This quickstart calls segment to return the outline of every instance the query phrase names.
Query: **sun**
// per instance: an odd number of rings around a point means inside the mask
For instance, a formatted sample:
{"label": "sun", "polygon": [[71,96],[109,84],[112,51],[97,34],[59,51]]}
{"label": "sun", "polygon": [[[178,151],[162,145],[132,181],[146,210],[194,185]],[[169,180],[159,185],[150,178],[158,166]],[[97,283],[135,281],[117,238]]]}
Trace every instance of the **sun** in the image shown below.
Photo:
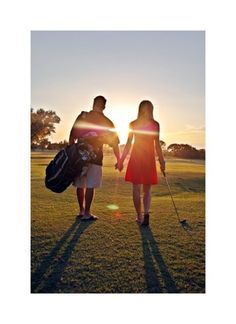
{"label": "sun", "polygon": [[114,120],[115,128],[117,133],[120,140],[120,144],[125,144],[127,140],[129,129],[129,122],[123,121],[119,119],[118,120]]}
{"label": "sun", "polygon": [[111,108],[106,111],[105,110],[105,115],[112,121],[115,127],[115,129],[118,135],[120,140],[120,144],[125,144],[127,141],[127,139],[129,131],[129,126],[130,122],[136,119],[137,111],[131,106],[133,105],[127,106],[117,102],[113,104]]}

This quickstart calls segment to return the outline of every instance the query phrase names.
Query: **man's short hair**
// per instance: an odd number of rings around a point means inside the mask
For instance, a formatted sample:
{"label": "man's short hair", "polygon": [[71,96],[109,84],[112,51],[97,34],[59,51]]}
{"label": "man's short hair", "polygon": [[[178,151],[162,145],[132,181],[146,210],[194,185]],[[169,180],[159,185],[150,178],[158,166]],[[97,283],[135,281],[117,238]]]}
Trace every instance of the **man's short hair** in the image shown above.
{"label": "man's short hair", "polygon": [[95,104],[100,101],[101,102],[105,105],[103,106],[105,106],[107,100],[104,98],[106,97],[104,97],[100,95],[100,96],[95,97],[94,100],[94,104]]}

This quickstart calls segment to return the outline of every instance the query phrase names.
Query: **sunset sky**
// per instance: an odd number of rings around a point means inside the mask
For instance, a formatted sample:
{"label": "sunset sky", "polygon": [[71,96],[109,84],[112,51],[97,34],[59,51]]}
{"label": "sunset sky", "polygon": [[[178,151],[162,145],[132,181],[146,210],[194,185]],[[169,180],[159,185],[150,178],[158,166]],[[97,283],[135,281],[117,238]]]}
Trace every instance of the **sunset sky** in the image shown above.
{"label": "sunset sky", "polygon": [[57,126],[56,133],[49,139],[53,141],[68,140],[70,129],[77,115],[83,110],[91,110],[94,96],[101,95],[107,97],[107,104],[104,113],[114,122],[120,137],[121,143],[125,143],[129,122],[136,118],[140,101],[147,99],[152,101],[155,110],[154,115],[161,127],[160,138],[165,141],[168,145],[172,143],[187,143],[199,148],[205,148],[205,109],[204,105],[205,95],[205,34],[201,31],[167,31],[121,31],[61,31],[33,31],[31,35],[31,44],[32,54],[31,58],[32,88],[31,106],[35,109],[43,108],[56,111],[62,122]]}

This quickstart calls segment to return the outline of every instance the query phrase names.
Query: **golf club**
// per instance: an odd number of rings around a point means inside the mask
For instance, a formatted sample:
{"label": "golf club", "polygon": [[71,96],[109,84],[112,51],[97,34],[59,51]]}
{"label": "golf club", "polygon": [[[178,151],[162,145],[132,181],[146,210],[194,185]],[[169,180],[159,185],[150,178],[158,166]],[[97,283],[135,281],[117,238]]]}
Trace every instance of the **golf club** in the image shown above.
{"label": "golf club", "polygon": [[168,182],[168,180],[165,172],[163,172],[164,177],[169,191],[169,193],[171,197],[174,208],[179,222],[182,226],[186,226],[187,224],[187,220],[185,219],[181,220],[179,216],[179,214],[174,201],[171,191],[170,186]]}

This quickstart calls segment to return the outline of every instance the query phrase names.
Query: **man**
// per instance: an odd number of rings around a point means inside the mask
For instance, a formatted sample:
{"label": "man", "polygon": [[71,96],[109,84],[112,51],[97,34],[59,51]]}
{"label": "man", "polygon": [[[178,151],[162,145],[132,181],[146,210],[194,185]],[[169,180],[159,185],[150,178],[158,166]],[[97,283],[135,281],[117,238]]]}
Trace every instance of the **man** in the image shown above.
{"label": "man", "polygon": [[73,144],[79,137],[83,136],[86,132],[90,135],[95,133],[103,140],[95,141],[94,143],[95,151],[97,156],[95,160],[87,166],[80,176],[75,178],[73,184],[77,188],[76,192],[80,210],[78,217],[82,220],[95,220],[98,218],[91,213],[91,206],[94,195],[94,189],[101,186],[102,176],[103,146],[103,144],[108,143],[113,149],[113,151],[118,163],[120,155],[119,148],[119,139],[115,131],[114,124],[103,113],[106,103],[106,99],[102,96],[97,96],[94,100],[93,109],[87,113],[85,112],[81,113],[77,118],[70,132],[69,144]]}

